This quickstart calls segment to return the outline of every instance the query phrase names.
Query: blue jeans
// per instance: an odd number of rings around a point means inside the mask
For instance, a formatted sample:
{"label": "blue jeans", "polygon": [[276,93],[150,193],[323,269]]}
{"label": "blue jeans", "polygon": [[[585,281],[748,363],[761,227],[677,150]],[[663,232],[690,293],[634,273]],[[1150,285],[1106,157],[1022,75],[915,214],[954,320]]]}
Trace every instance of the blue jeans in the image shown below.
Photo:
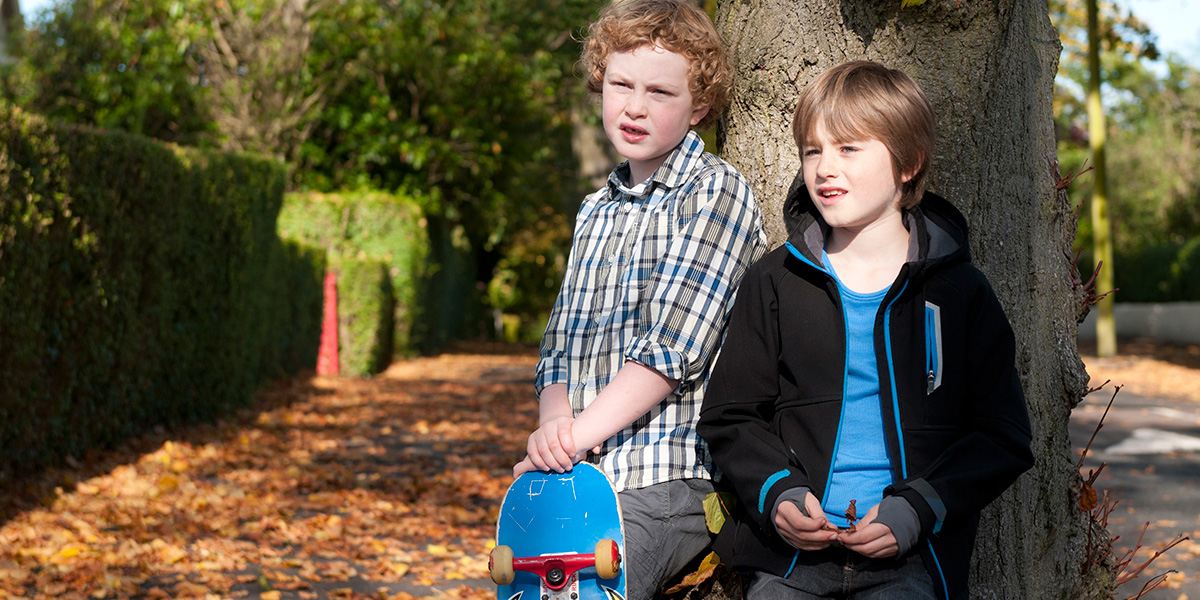
{"label": "blue jeans", "polygon": [[625,531],[626,554],[621,566],[626,569],[627,600],[649,600],[657,596],[662,587],[695,557],[709,546],[711,540],[705,520],[703,500],[714,489],[711,481],[695,479],[669,481],[644,488],[624,491],[619,493]]}
{"label": "blue jeans", "polygon": [[787,578],[756,572],[746,593],[746,600],[804,600],[827,599],[864,600],[938,600],[932,581],[918,552],[910,552],[903,557],[871,559],[843,548],[832,546],[823,550],[810,552],[801,551],[794,568]]}

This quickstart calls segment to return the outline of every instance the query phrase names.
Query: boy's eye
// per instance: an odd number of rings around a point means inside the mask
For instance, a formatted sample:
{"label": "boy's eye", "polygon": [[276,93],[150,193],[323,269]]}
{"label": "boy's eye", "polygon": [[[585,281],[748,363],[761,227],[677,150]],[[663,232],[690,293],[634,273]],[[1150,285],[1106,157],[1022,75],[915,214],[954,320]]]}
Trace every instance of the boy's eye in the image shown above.
{"label": "boy's eye", "polygon": [[815,148],[807,148],[803,150],[802,155],[806,157],[811,156],[816,156],[820,154],[819,150]]}

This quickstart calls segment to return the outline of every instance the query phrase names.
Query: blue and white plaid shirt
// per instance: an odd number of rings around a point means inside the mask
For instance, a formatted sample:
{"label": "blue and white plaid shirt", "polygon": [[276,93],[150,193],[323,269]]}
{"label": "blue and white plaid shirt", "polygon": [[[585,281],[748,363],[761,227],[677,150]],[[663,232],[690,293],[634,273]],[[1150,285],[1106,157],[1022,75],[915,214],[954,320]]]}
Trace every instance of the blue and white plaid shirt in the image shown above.
{"label": "blue and white plaid shirt", "polygon": [[704,150],[704,143],[691,131],[648,181],[629,187],[627,162],[615,168],[604,188],[586,197],[579,211],[565,277],[542,340],[535,381],[538,394],[549,385],[566,382],[574,413],[578,414],[596,398],[628,359],[681,382],[675,391],[645,415],[603,443],[598,462],[619,490],[640,488],[674,479],[710,477],[711,460],[695,430],[705,388],[740,279],[749,267],[766,252],[767,243],[759,207],[746,180],[734,167]]}

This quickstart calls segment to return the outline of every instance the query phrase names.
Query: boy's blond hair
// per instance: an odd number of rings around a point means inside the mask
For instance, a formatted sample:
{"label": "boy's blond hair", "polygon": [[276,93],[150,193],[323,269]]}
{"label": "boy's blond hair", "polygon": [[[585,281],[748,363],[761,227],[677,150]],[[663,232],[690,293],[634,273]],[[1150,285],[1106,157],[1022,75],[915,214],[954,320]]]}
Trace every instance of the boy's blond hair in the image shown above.
{"label": "boy's blond hair", "polygon": [[715,123],[728,104],[732,83],[733,71],[720,37],[707,14],[692,3],[682,0],[634,0],[614,2],[601,11],[599,18],[590,25],[581,58],[588,91],[600,93],[610,53],[632,51],[647,45],[660,47],[683,56],[689,61],[689,87],[695,107],[709,105],[709,111],[696,127],[703,129]]}
{"label": "boy's blond hair", "polygon": [[870,61],[851,61],[836,66],[819,75],[801,94],[794,115],[792,127],[795,141],[802,154],[805,142],[812,142],[817,123],[824,125],[826,133],[838,142],[860,141],[866,138],[880,139],[890,151],[894,175],[899,182],[903,174],[911,174],[912,178],[902,184],[901,208],[906,209],[918,205],[924,193],[926,175],[933,155],[935,120],[931,105],[921,88],[903,72]]}

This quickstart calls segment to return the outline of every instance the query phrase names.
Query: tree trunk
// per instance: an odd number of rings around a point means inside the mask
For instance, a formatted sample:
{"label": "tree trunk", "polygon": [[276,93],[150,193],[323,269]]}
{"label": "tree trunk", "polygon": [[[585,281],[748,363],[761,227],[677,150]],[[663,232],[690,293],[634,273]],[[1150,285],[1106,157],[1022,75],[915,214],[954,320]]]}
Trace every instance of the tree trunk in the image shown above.
{"label": "tree trunk", "polygon": [[[1095,267],[1099,269],[1096,280],[1096,289],[1106,291],[1114,289],[1114,253],[1108,201],[1105,151],[1107,130],[1106,119],[1101,99],[1100,41],[1098,0],[1087,0],[1088,77],[1087,104],[1089,144],[1094,172],[1094,185],[1090,208],[1092,219],[1094,258]],[[1108,293],[1097,302],[1096,337],[1097,355],[1101,357],[1111,357],[1117,354],[1117,340],[1114,315],[1114,296]]]}
{"label": "tree trunk", "polygon": [[12,41],[17,29],[22,23],[19,0],[0,0],[0,66],[12,62],[11,49]]}
{"label": "tree trunk", "polygon": [[1077,223],[1066,195],[1058,189],[1051,98],[1060,45],[1044,0],[996,0],[989,2],[930,0],[922,6],[901,10],[901,0],[721,0],[716,21],[737,66],[733,102],[718,134],[723,156],[742,170],[758,193],[772,241],[778,245],[786,238],[780,212],[786,191],[800,165],[789,124],[798,94],[819,72],[849,59],[870,59],[905,71],[925,89],[938,116],[938,141],[930,181],[931,190],[950,199],[970,220],[973,261],[988,275],[1016,332],[1018,362],[1033,424],[1036,465],[983,514],[972,575],[974,598],[1106,598],[1111,579],[1103,566],[1085,564],[1092,521],[1076,504],[1079,477],[1066,431],[1070,412],[1086,390],[1087,378],[1075,344],[1082,299],[1070,251]]}

